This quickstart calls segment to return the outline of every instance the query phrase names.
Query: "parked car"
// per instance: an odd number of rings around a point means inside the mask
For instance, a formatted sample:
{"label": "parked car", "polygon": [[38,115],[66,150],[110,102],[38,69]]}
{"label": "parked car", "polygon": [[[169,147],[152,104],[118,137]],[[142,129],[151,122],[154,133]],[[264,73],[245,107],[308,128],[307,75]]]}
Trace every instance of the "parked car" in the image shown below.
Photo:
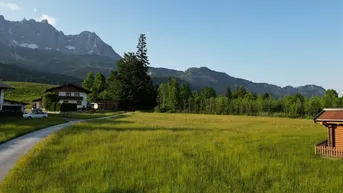
{"label": "parked car", "polygon": [[26,113],[23,114],[23,118],[28,119],[34,119],[47,118],[48,116],[48,114],[44,112],[38,111],[32,111],[34,112]]}

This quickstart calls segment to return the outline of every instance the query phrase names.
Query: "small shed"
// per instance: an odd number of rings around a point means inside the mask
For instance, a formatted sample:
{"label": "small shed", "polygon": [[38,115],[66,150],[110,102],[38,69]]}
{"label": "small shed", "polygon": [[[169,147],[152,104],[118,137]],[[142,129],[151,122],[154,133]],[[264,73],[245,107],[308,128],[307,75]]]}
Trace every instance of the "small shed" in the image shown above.
{"label": "small shed", "polygon": [[343,158],[343,108],[326,108],[328,109],[324,109],[314,117],[314,122],[323,125],[327,128],[327,133],[328,135],[327,140],[325,140],[317,144],[316,145],[316,153],[325,156],[332,157],[336,157]]}
{"label": "small shed", "polygon": [[106,100],[108,101],[98,101],[91,103],[92,108],[96,110],[117,110],[119,106],[119,102],[117,101],[112,101]]}

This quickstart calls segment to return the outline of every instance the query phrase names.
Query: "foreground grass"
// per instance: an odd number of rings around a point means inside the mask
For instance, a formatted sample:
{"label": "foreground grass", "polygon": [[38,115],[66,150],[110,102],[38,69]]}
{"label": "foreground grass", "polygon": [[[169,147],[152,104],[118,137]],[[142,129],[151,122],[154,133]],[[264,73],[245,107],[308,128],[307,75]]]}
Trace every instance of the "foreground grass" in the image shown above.
{"label": "foreground grass", "polygon": [[303,192],[341,192],[343,185],[342,177],[343,169],[343,161],[324,159],[314,155],[314,144],[327,137],[326,129],[308,120],[278,118],[176,114],[155,114],[135,113],[134,115],[118,119],[104,120],[78,124],[63,130],[51,136],[22,159],[7,177],[1,186],[0,191],[13,193],[18,192],[183,192],[187,193],[210,192]]}
{"label": "foreground grass", "polygon": [[35,119],[29,120],[21,118],[10,118],[6,120],[0,120],[0,144],[5,142],[16,137],[23,135],[27,133],[47,127],[65,122],[67,122],[60,117],[56,116],[52,117],[50,117],[43,119]]}
{"label": "foreground grass", "polygon": [[18,101],[30,103],[33,100],[40,97],[45,90],[49,88],[54,87],[54,85],[44,84],[39,83],[23,82],[9,81],[4,82],[14,87],[16,89],[12,90],[7,90],[5,93],[5,99],[13,100]]}
{"label": "foreground grass", "polygon": [[89,112],[78,112],[66,113],[60,114],[61,117],[73,119],[89,119],[103,117],[110,116],[122,113],[121,111],[118,111],[114,112],[97,112],[93,113]]}

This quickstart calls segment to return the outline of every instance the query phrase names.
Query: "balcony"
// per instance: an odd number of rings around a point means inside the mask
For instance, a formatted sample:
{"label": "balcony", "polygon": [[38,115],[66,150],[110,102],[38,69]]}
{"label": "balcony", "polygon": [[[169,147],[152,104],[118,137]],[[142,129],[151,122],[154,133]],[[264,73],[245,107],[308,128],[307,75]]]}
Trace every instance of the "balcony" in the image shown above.
{"label": "balcony", "polygon": [[59,96],[59,99],[62,100],[83,100],[83,97],[79,96]]}
{"label": "balcony", "polygon": [[339,158],[343,159],[343,149],[341,148],[337,148],[328,146],[328,140],[326,140],[321,142],[320,142],[316,144],[315,148],[315,152],[318,156],[319,155],[323,157],[338,158]]}

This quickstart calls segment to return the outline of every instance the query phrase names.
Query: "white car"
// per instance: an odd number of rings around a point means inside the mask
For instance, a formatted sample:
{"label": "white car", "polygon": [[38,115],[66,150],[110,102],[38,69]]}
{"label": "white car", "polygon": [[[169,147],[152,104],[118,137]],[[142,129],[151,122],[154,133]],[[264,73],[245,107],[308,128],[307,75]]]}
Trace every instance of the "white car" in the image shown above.
{"label": "white car", "polygon": [[28,113],[24,113],[23,115],[23,118],[28,119],[34,119],[47,118],[48,116],[48,114],[43,112],[32,112]]}

